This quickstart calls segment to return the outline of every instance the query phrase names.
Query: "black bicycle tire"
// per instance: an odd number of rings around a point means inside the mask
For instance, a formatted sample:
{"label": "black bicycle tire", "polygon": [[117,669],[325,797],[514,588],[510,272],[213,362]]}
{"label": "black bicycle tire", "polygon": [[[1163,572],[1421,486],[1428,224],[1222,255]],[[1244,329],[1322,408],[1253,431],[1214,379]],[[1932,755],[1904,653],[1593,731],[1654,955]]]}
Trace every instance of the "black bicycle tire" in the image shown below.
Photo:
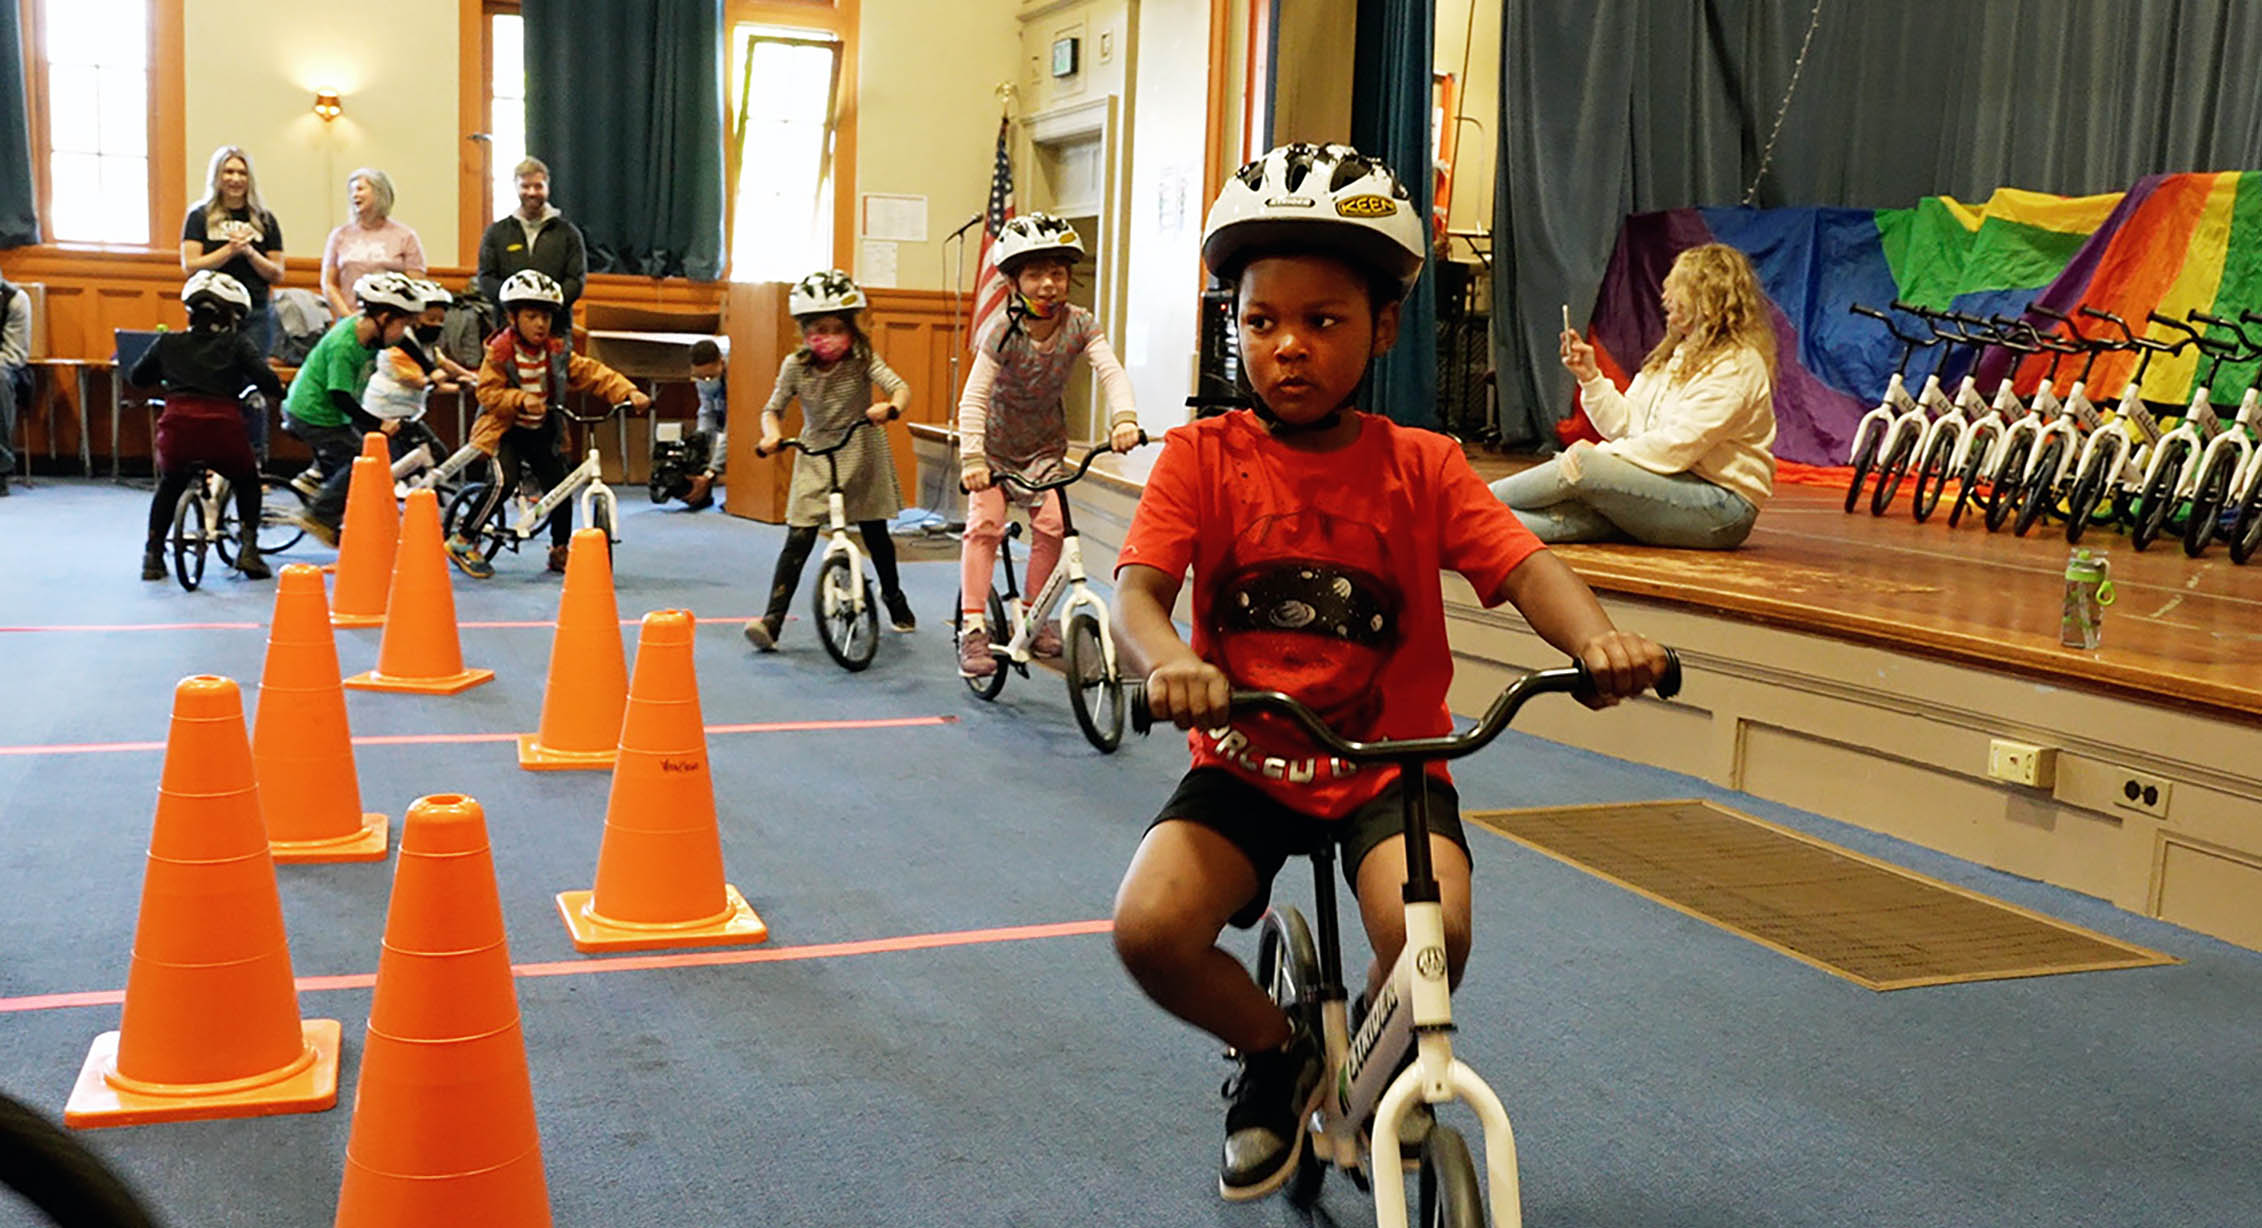
{"label": "black bicycle tire", "polygon": [[1915,434],[1904,434],[1888,456],[1879,464],[1877,482],[1871,496],[1870,509],[1873,516],[1882,516],[1890,506],[1907,474],[1922,436]]}
{"label": "black bicycle tire", "polygon": [[447,504],[443,513],[443,534],[449,537],[462,536],[471,542],[490,563],[508,539],[500,527],[504,510],[500,507],[483,523],[465,523],[485,498],[490,487],[488,483],[475,482],[464,485]]}
{"label": "black bicycle tire", "polygon": [[593,526],[603,532],[605,541],[609,566],[613,560],[613,552],[616,539],[616,526],[610,501],[601,499],[592,500],[591,515]]}
{"label": "black bicycle tire", "polygon": [[2239,465],[2239,454],[2235,448],[2224,448],[2205,464],[2191,498],[2183,538],[2184,551],[2188,557],[2197,558],[2204,554],[2218,532],[2221,514],[2230,496],[2230,486]]}
{"label": "black bicycle tire", "polygon": [[[986,701],[993,700],[1001,693],[1006,681],[1006,661],[1001,658],[994,658],[996,667],[991,674],[979,678],[960,676],[968,689],[976,696]],[[987,624],[994,646],[996,637],[1007,625],[1002,599],[993,586],[987,592],[986,613]],[[957,654],[963,618],[962,610],[964,594],[962,588],[954,597],[952,651]]]}
{"label": "black bicycle tire", "polygon": [[[1309,1036],[1320,1036],[1319,961],[1308,923],[1297,908],[1284,905],[1269,909],[1260,920],[1256,975],[1260,987]],[[1306,1142],[1296,1169],[1282,1190],[1292,1206],[1308,1208],[1316,1202],[1328,1166]],[[1305,1130],[1307,1124],[1299,1117],[1295,1128]]]}
{"label": "black bicycle tire", "polygon": [[[878,620],[877,604],[873,601],[868,578],[854,573],[847,554],[833,553],[827,555],[820,567],[811,595],[813,617],[822,645],[837,664],[851,673],[862,671],[870,666],[876,653]],[[842,591],[862,590],[861,614],[856,611],[856,603],[851,602],[844,618],[826,610],[826,596],[841,576],[847,579]],[[861,642],[856,638],[859,624],[862,628]]]}
{"label": "black bicycle tire", "polygon": [[2240,502],[2240,510],[2226,544],[2234,564],[2245,566],[2262,545],[2262,464],[2257,464],[2246,491]]}
{"label": "black bicycle tire", "polygon": [[2086,458],[2080,469],[2068,498],[2068,520],[2064,536],[2069,544],[2077,544],[2090,526],[2095,510],[2102,501],[2107,480],[2104,459],[2109,448],[2101,444],[2098,450]]}
{"label": "black bicycle tire", "polygon": [[2139,495],[2130,534],[2131,548],[2142,553],[2158,539],[2168,521],[2176,502],[2175,492],[2180,483],[2182,467],[2189,455],[2190,445],[2184,439],[2171,440],[2176,451],[2172,455],[2165,451],[2169,444],[2163,444],[2163,453]]}
{"label": "black bicycle tire", "polygon": [[1857,448],[1853,463],[1853,471],[1844,500],[1844,511],[1849,514],[1853,513],[1859,504],[1864,484],[1876,462],[1878,452],[1881,446],[1883,430],[1889,430],[1889,426],[1877,432],[1867,432]]}
{"label": "black bicycle tire", "polygon": [[[205,570],[207,545],[206,526],[201,492],[193,482],[191,488],[183,492],[176,506],[170,543],[176,580],[185,591],[194,592],[200,587]],[[188,526],[193,520],[193,532]],[[191,560],[192,556],[194,561],[192,576]]]}
{"label": "black bicycle tire", "polygon": [[1926,523],[1935,510],[1948,482],[1957,440],[1950,432],[1943,430],[1938,434],[1920,462],[1916,477],[1917,484],[1912,496],[1912,514],[1917,523]]}
{"label": "black bicycle tire", "polygon": [[[305,529],[299,519],[306,511],[310,502],[306,494],[291,483],[288,478],[262,475],[261,522],[258,533],[258,547],[263,554],[287,552],[305,537]],[[284,517],[270,513],[267,500],[280,496],[291,515]]]}
{"label": "black bicycle tire", "polygon": [[1488,1222],[1483,1190],[1466,1140],[1452,1127],[1441,1125],[1433,1127],[1424,1141],[1419,1180],[1419,1223],[1425,1228],[1482,1228]]}
{"label": "black bicycle tire", "polygon": [[1975,428],[1970,437],[1966,463],[1960,476],[1958,495],[1952,504],[1947,524],[1952,528],[1959,525],[1962,517],[1975,506],[1977,489],[1986,460],[2001,432],[1992,427],[1984,429]]}
{"label": "black bicycle tire", "polygon": [[0,1094],[0,1185],[16,1193],[60,1228],[155,1228],[156,1220],[121,1177],[64,1130],[15,1099]]}
{"label": "black bicycle tire", "polygon": [[2053,436],[2042,443],[2042,451],[2034,466],[2034,473],[2025,486],[2014,526],[2014,535],[2024,537],[2035,523],[2045,518],[2049,505],[2056,500],[2058,484],[2056,476],[2066,444],[2063,436]]}
{"label": "black bicycle tire", "polygon": [[2012,517],[2023,494],[2025,470],[2034,445],[2035,435],[2022,434],[2007,446],[2005,454],[2000,460],[1990,483],[1989,495],[1984,517],[1984,524],[1990,533],[1999,531]]}
{"label": "black bicycle tire", "polygon": [[[1070,619],[1063,641],[1063,665],[1067,678],[1072,710],[1087,740],[1102,753],[1112,753],[1121,744],[1125,713],[1120,676],[1106,663],[1098,620],[1087,611],[1079,611]],[[1093,710],[1094,699],[1086,694],[1089,689],[1105,699],[1106,719]],[[1098,676],[1087,686],[1088,669],[1098,669]],[[1088,663],[1084,658],[1087,652],[1093,658]]]}

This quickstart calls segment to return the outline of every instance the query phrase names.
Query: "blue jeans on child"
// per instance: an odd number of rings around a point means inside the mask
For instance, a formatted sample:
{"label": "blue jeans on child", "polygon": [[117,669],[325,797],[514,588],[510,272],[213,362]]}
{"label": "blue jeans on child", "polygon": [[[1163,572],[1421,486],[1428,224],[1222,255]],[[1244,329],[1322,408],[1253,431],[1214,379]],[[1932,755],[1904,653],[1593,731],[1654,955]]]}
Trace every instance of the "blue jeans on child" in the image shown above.
{"label": "blue jeans on child", "polygon": [[1551,458],[1534,467],[1491,484],[1491,490],[1544,542],[1562,543],[1630,540],[1656,546],[1730,550],[1746,539],[1759,510],[1740,495],[1689,473],[1659,475],[1582,443],[1573,447],[1577,478],[1565,477],[1559,458]]}

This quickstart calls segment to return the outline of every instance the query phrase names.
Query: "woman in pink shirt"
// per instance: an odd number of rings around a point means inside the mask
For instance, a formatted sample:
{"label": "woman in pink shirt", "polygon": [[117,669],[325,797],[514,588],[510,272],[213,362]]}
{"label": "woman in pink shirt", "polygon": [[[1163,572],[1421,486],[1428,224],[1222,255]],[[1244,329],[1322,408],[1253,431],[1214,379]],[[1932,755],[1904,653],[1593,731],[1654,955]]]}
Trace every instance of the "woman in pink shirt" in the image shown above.
{"label": "woman in pink shirt", "polygon": [[416,231],[389,218],[396,197],[391,179],[381,170],[364,167],[353,171],[346,180],[353,219],[331,231],[326,242],[321,265],[321,290],[337,319],[344,319],[355,311],[349,290],[361,276],[374,272],[397,272],[422,279],[427,264]]}

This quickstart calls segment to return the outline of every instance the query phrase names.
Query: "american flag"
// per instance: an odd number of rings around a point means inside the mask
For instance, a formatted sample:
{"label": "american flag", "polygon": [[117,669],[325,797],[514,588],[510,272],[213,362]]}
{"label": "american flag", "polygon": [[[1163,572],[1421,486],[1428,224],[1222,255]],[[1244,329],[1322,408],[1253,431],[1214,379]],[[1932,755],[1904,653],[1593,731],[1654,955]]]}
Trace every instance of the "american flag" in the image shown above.
{"label": "american flag", "polygon": [[985,326],[1004,309],[1010,289],[1008,281],[996,268],[992,257],[995,243],[1005,223],[1014,216],[1013,180],[1009,151],[1009,119],[1001,115],[994,162],[992,183],[986,209],[984,235],[977,264],[977,287],[969,339],[979,338]]}

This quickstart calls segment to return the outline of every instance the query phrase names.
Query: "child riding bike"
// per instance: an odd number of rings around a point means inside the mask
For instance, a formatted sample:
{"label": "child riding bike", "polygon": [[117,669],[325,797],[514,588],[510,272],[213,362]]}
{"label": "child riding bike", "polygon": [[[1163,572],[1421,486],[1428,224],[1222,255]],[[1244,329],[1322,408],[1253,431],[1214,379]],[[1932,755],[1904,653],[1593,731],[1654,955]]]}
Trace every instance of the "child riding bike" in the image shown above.
{"label": "child riding bike", "polygon": [[179,294],[190,315],[188,331],[161,335],[126,376],[130,385],[165,389],[165,408],[156,425],[156,459],[160,480],[150,508],[142,574],[144,581],[166,578],[163,540],[196,466],[205,466],[230,482],[242,535],[235,566],[249,579],[267,579],[271,575],[256,547],[263,494],[255,456],[238,397],[249,387],[272,401],[280,400],[283,389],[274,371],[239,328],[251,305],[250,295],[234,277],[210,269],[190,275]]}
{"label": "child riding bike", "polygon": [[323,482],[299,524],[326,545],[336,546],[354,457],[359,453],[363,433],[382,430],[389,436],[398,428],[388,428],[361,405],[378,353],[405,337],[424,304],[415,281],[395,272],[368,273],[355,281],[353,291],[361,310],[332,326],[308,354],[289,388],[285,409],[284,427],[311,448]]}
{"label": "child riding bike", "polygon": [[[899,416],[911,397],[909,385],[876,354],[856,322],[867,297],[844,273],[834,270],[811,274],[791,288],[787,307],[803,331],[804,346],[783,360],[773,392],[762,412],[757,454],[768,456],[782,444],[782,410],[798,397],[803,410],[802,438],[828,447],[854,429],[860,416],[878,425]],[[896,471],[885,433],[876,430],[857,434],[830,460],[814,460],[805,453],[796,457],[786,515],[787,537],[776,564],[766,614],[748,622],[743,633],[762,652],[773,652],[802,571],[828,514],[831,466],[837,465],[847,520],[856,523],[880,579],[883,601],[897,632],[915,631],[916,619],[903,592],[888,523],[902,509]],[[885,402],[870,399],[874,385],[888,394]]]}
{"label": "child riding bike", "polygon": [[[1241,1065],[1230,1083],[1219,1191],[1228,1200],[1256,1199],[1282,1186],[1306,1145],[1300,1123],[1319,1095],[1319,1048],[1215,941],[1226,925],[1254,925],[1286,857],[1338,843],[1375,957],[1369,988],[1393,965],[1405,935],[1398,890],[1408,880],[1397,778],[1319,754],[1304,733],[1272,716],[1233,717],[1228,700],[1233,687],[1286,691],[1351,739],[1426,737],[1452,730],[1445,698],[1452,672],[1438,572],[1460,571],[1488,606],[1511,601],[1546,641],[1589,665],[1603,704],[1645,689],[1667,668],[1662,647],[1615,628],[1587,587],[1492,496],[1448,437],[1398,426],[1351,404],[1372,360],[1395,341],[1401,303],[1426,261],[1426,226],[1392,168],[1342,145],[1276,148],[1229,179],[1207,216],[1204,263],[1235,291],[1239,348],[1257,404],[1170,431],[1135,516],[1117,567],[1117,618],[1134,657],[1151,669],[1145,690],[1153,715],[1188,730],[1194,764],[1148,829],[1115,897],[1114,944],[1130,976],[1163,1008],[1233,1046]],[[1431,854],[1445,915],[1447,973],[1457,981],[1469,947],[1470,862],[1451,779],[1440,765],[1422,781],[1433,803]],[[1170,615],[1189,570],[1193,581],[1193,643],[1180,640]]]}
{"label": "child riding bike", "polygon": [[[611,403],[626,402],[640,411],[650,406],[649,397],[604,363],[569,352],[564,339],[552,334],[564,297],[558,282],[538,271],[523,270],[504,281],[498,298],[509,322],[488,344],[475,389],[481,411],[469,441],[495,458],[499,479],[489,485],[487,499],[466,523],[478,526],[500,512],[504,500],[518,487],[523,465],[547,490],[564,481],[568,468],[562,455],[564,398],[569,391],[592,391]],[[548,556],[548,571],[564,573],[573,522],[572,502],[567,500],[548,518],[552,543]],[[475,578],[491,578],[495,572],[469,536],[459,533],[447,539],[447,552],[459,568]]]}

